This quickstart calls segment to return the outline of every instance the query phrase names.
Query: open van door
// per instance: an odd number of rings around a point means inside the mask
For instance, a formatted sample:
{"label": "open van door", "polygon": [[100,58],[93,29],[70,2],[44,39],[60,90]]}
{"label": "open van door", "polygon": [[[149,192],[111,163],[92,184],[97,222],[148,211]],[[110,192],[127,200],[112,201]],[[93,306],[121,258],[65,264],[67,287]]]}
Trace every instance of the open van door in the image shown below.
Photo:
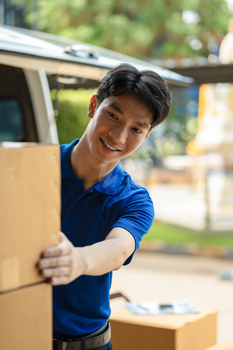
{"label": "open van door", "polygon": [[5,141],[39,142],[50,143],[58,143],[58,137],[48,82],[47,75],[56,76],[56,78],[73,77],[83,80],[95,82],[96,87],[108,70],[122,63],[128,63],[133,65],[139,70],[151,70],[157,72],[168,84],[185,85],[192,83],[192,79],[182,76],[178,74],[137,59],[95,46],[45,33],[5,26],[0,26],[0,142]]}

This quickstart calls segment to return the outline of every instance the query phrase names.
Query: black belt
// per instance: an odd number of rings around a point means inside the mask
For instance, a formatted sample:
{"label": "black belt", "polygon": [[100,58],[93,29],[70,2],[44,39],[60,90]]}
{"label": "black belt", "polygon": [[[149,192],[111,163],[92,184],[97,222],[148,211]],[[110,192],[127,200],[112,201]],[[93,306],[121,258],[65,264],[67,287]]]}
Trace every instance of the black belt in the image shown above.
{"label": "black belt", "polygon": [[[70,340],[66,339],[65,341],[57,339],[53,339],[53,350],[89,350],[99,348],[105,345],[110,341],[111,337],[111,331],[110,324],[108,321],[106,325],[96,332],[85,337],[78,339]],[[98,331],[98,334],[102,329],[102,328],[106,329],[101,332],[101,334],[95,335]]]}

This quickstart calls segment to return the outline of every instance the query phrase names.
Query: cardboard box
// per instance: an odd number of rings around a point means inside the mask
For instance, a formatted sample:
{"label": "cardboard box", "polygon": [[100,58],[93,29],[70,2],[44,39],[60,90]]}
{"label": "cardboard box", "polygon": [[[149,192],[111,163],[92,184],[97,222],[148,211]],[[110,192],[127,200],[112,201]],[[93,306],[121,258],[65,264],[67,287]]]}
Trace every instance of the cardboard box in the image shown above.
{"label": "cardboard box", "polygon": [[233,340],[229,340],[220,344],[218,344],[214,346],[207,349],[205,350],[233,350]]}
{"label": "cardboard box", "polygon": [[9,290],[36,283],[43,280],[42,276],[38,272],[36,265],[43,250],[58,243],[60,227],[60,150],[58,145],[49,145],[15,144],[3,143],[0,149],[0,191],[1,195],[0,204],[0,220],[1,224],[0,245],[0,292]]}
{"label": "cardboard box", "polygon": [[35,285],[21,288],[20,289],[0,294],[0,338],[1,342],[0,349],[5,350],[52,350],[52,288],[50,284],[46,283],[40,283]]}
{"label": "cardboard box", "polygon": [[151,316],[134,315],[125,307],[120,310],[113,312],[110,319],[112,331],[112,342],[114,350],[127,350],[131,349],[136,350],[149,350],[153,349],[158,350],[206,350],[206,348],[216,344],[217,324],[217,314],[215,310],[211,309],[202,309],[198,314],[180,315],[163,315]]}

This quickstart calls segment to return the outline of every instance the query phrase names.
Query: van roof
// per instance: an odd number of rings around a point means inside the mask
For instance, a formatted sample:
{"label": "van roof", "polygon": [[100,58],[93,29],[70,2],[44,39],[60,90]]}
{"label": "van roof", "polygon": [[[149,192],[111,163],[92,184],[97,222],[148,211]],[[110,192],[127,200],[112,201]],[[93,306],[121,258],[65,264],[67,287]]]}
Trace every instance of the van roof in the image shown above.
{"label": "van roof", "polygon": [[27,69],[38,70],[43,69],[49,74],[64,75],[101,81],[102,77],[106,74],[108,70],[122,63],[129,63],[136,67],[139,71],[148,70],[156,71],[167,83],[175,85],[185,85],[193,83],[193,79],[181,75],[147,62],[100,47],[46,33],[2,25],[0,25],[0,64],[4,64]]}

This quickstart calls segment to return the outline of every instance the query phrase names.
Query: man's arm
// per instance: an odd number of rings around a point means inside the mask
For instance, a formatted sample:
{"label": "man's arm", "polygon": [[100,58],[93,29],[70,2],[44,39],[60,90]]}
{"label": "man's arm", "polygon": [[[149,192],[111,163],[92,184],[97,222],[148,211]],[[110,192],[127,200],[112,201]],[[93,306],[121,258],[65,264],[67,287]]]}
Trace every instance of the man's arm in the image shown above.
{"label": "man's arm", "polygon": [[67,284],[71,282],[81,275],[94,275],[96,276],[105,274],[105,273],[119,269],[126,260],[135,250],[135,241],[132,235],[126,230],[116,226],[108,235],[104,241],[85,247],[74,247],[73,245],[61,231],[60,236],[60,244],[46,250],[42,253],[42,257],[38,264],[38,266],[42,274],[46,278],[51,278],[51,284],[56,285]]}

